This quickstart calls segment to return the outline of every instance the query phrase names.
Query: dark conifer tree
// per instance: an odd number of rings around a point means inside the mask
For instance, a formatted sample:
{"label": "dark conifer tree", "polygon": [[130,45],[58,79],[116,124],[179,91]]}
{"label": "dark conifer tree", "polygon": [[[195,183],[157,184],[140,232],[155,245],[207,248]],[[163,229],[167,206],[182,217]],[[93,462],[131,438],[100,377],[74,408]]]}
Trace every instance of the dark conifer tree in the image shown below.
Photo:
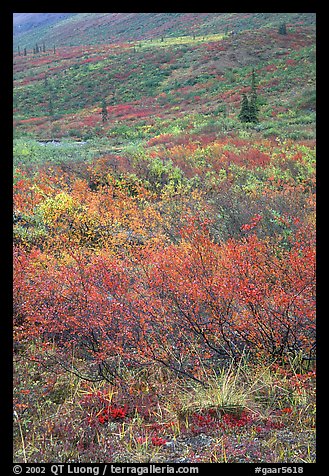
{"label": "dark conifer tree", "polygon": [[102,111],[101,109],[102,121],[105,122],[106,122],[108,118],[108,114],[107,107],[105,99],[103,99],[102,104]]}
{"label": "dark conifer tree", "polygon": [[279,27],[279,31],[278,29],[279,34],[284,35],[288,34],[287,33],[286,23],[282,23]]}
{"label": "dark conifer tree", "polygon": [[239,116],[238,116],[241,122],[250,122],[250,112],[249,101],[247,95],[244,93],[242,96],[241,106],[241,110],[240,111]]}
{"label": "dark conifer tree", "polygon": [[242,95],[241,108],[238,118],[243,122],[249,122],[258,123],[258,115],[259,111],[257,93],[256,78],[255,69],[252,69],[251,92],[249,100],[245,93]]}
{"label": "dark conifer tree", "polygon": [[258,122],[258,115],[259,111],[257,94],[256,79],[255,71],[253,68],[252,73],[252,77],[251,94],[249,104],[249,111],[250,121],[253,122]]}
{"label": "dark conifer tree", "polygon": [[52,97],[50,95],[48,107],[48,111],[50,116],[53,116],[54,112],[53,105]]}

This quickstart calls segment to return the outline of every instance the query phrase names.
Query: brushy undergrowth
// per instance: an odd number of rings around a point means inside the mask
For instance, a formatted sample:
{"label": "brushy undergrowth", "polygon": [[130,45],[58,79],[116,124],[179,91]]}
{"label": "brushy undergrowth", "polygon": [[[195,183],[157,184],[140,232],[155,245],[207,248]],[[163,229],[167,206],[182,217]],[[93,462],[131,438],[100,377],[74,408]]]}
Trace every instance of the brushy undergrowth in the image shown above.
{"label": "brushy undergrowth", "polygon": [[252,364],[245,361],[220,370],[209,376],[204,385],[185,380],[155,366],[146,370],[127,370],[124,380],[115,385],[103,382],[87,382],[58,368],[44,368],[33,357],[34,350],[30,348],[15,354],[14,391],[15,395],[14,424],[14,462],[116,462],[139,463],[246,462],[291,463],[315,462],[315,369],[299,369],[294,360],[284,366],[278,365]]}

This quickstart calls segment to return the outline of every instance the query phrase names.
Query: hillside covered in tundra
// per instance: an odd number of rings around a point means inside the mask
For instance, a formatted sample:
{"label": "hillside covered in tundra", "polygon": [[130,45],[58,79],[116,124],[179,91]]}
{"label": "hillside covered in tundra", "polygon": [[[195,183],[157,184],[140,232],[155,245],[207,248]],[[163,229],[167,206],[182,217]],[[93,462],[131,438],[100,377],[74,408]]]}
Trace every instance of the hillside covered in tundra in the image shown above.
{"label": "hillside covered in tundra", "polygon": [[14,454],[16,463],[62,462],[173,463],[315,463],[316,291],[315,259],[316,183],[316,21],[314,13],[15,13],[13,62],[14,184],[13,208],[14,262]]}

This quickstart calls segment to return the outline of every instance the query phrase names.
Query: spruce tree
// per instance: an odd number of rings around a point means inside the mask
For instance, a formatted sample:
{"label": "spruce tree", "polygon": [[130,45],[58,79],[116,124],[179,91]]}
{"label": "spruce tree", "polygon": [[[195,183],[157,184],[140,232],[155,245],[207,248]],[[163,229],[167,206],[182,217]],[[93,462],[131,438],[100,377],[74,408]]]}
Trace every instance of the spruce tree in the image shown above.
{"label": "spruce tree", "polygon": [[288,34],[287,33],[286,23],[282,23],[279,27],[279,31],[278,29],[279,34],[284,35]]}
{"label": "spruce tree", "polygon": [[258,115],[259,111],[258,104],[257,92],[256,79],[255,70],[253,69],[252,71],[251,90],[250,98],[249,99],[245,93],[242,95],[241,108],[238,118],[243,122],[249,122],[258,123]]}
{"label": "spruce tree", "polygon": [[53,116],[54,112],[53,105],[52,96],[49,97],[49,101],[48,108],[49,116]]}
{"label": "spruce tree", "polygon": [[107,107],[105,99],[103,99],[102,104],[102,112],[101,110],[102,117],[102,121],[105,122],[106,122],[108,118],[108,114]]}
{"label": "spruce tree", "polygon": [[241,106],[241,110],[240,111],[239,116],[238,116],[241,122],[250,122],[250,112],[249,101],[247,95],[244,93],[242,96]]}
{"label": "spruce tree", "polygon": [[249,104],[249,111],[250,121],[255,123],[258,122],[258,112],[259,112],[257,95],[256,80],[255,71],[253,68],[252,73],[252,77],[251,94]]}
{"label": "spruce tree", "polygon": [[257,123],[258,122],[258,110],[257,105],[255,99],[251,98],[249,102],[249,122]]}

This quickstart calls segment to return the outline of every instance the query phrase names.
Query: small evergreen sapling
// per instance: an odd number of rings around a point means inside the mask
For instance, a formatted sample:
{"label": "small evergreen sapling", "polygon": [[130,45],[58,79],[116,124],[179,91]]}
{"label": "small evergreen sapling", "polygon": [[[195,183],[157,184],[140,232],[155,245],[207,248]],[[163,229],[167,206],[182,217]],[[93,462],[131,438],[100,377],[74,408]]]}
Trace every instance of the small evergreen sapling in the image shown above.
{"label": "small evergreen sapling", "polygon": [[108,118],[108,114],[107,107],[105,99],[103,99],[102,104],[102,111],[101,109],[102,121],[105,122],[106,122]]}
{"label": "small evergreen sapling", "polygon": [[287,33],[286,23],[282,23],[279,27],[278,33],[282,35],[286,35]]}

